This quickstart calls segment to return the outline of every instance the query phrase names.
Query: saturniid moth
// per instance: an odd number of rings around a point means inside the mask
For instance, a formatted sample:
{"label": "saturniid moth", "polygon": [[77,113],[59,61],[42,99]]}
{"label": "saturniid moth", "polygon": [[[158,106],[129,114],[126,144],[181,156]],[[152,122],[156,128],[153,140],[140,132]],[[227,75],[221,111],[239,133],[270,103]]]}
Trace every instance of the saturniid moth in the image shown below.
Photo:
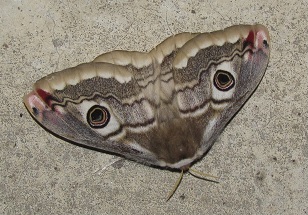
{"label": "saturniid moth", "polygon": [[206,153],[229,121],[251,95],[260,82],[265,72],[269,60],[270,46],[269,32],[263,25],[237,25],[222,30],[209,33],[181,33],[168,38],[148,53],[133,51],[113,51],[100,55],[92,61],[48,75],[35,83],[33,91],[24,97],[24,103],[30,113],[42,126],[56,135],[70,141],[92,148],[118,154],[132,160],[148,165],[185,171],[189,169],[192,164]]}

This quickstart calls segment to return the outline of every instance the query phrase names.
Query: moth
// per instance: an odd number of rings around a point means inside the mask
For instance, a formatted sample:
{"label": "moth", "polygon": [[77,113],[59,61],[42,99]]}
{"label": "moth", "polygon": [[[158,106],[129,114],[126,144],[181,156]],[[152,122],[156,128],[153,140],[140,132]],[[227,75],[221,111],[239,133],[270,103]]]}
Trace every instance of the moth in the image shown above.
{"label": "moth", "polygon": [[269,60],[270,48],[270,40],[268,30],[263,25],[237,25],[222,30],[209,33],[182,33],[169,37],[149,52],[123,51],[116,50],[100,55],[91,62],[50,74],[35,82],[33,91],[24,97],[24,104],[34,119],[45,128],[57,136],[90,148],[110,152],[147,165],[171,169],[187,170],[209,150],[218,136],[230,120],[255,90],[264,75]]}

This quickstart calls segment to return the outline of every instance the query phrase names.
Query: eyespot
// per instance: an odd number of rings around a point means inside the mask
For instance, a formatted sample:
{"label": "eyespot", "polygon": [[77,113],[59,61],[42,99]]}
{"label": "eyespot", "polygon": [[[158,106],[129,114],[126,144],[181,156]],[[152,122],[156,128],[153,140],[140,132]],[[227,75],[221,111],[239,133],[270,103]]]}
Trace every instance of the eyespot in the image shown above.
{"label": "eyespot", "polygon": [[235,80],[231,73],[221,70],[216,71],[216,72],[214,76],[214,84],[217,89],[223,91],[227,91],[232,88],[233,88],[235,84]]}
{"label": "eyespot", "polygon": [[110,119],[110,114],[107,108],[97,105],[93,105],[89,110],[87,114],[87,120],[89,125],[93,128],[102,128],[106,126],[109,123]]}
{"label": "eyespot", "polygon": [[32,111],[33,115],[37,116],[39,114],[39,110],[35,107],[32,107]]}

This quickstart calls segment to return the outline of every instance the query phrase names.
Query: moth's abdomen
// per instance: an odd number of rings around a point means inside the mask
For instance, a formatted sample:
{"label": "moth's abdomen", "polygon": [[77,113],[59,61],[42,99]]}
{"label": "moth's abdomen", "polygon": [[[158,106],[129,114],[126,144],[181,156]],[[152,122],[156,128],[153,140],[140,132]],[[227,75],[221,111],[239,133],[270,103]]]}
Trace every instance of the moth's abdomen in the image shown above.
{"label": "moth's abdomen", "polygon": [[166,166],[179,169],[183,166],[189,165],[193,160],[200,156],[196,154],[201,145],[201,141],[203,133],[203,129],[196,125],[196,124],[193,120],[177,119],[171,119],[167,122],[163,122],[150,129],[145,133],[135,134],[128,132],[126,137],[128,140],[137,141],[143,147],[147,150],[153,153],[158,161],[158,165],[162,166]]}

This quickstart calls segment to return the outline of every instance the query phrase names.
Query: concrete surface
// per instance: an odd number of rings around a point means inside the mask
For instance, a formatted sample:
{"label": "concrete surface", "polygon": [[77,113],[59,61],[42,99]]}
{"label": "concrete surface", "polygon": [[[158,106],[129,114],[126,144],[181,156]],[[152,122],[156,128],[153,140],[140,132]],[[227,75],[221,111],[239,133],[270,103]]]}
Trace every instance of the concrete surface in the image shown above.
{"label": "concrete surface", "polygon": [[[308,100],[308,50],[307,39],[308,0],[280,1],[276,0],[240,1],[140,1],[56,0],[24,1],[0,0],[0,45],[1,95],[0,194],[0,214],[289,214],[307,214],[308,196]],[[250,24],[258,22],[269,27],[272,43],[271,59],[265,76],[259,88],[225,130],[206,157],[193,167],[198,170],[220,176],[218,184],[198,179],[186,174],[178,190],[169,202],[164,201],[166,196],[178,178],[178,173],[152,168],[128,161],[120,162],[113,165],[108,165],[116,160],[115,156],[88,150],[65,142],[53,136],[44,130],[30,117],[22,103],[22,97],[32,89],[32,84],[38,79],[50,73],[88,61],[104,52],[119,49],[144,51],[149,50],[170,35],[183,31],[200,32],[217,30],[232,25],[242,23]]]}

